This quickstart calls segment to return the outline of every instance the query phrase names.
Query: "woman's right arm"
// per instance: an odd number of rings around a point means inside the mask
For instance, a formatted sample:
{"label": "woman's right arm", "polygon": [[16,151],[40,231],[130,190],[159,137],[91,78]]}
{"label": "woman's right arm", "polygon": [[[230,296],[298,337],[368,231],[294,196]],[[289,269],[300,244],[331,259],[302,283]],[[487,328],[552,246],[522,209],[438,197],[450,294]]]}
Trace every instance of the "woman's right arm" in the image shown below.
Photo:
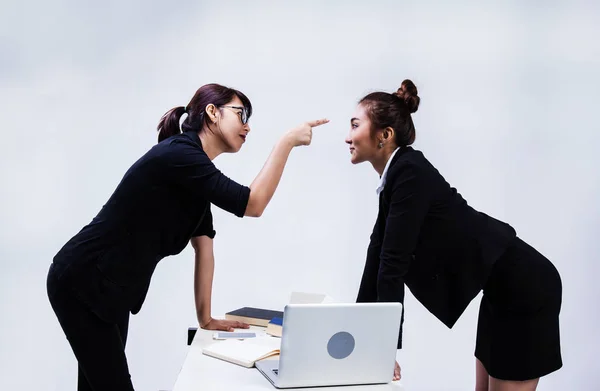
{"label": "woman's right arm", "polygon": [[281,138],[274,148],[261,170],[250,186],[250,193],[247,208],[246,206],[245,216],[260,217],[274,194],[280,180],[289,155],[293,147],[301,145],[309,145],[312,138],[312,128],[327,123],[329,120],[318,120],[305,123],[291,130]]}
{"label": "woman's right arm", "polygon": [[330,122],[323,119],[305,123],[290,130],[278,141],[260,172],[249,187],[240,184],[229,178],[216,168],[203,150],[194,146],[191,141],[178,140],[177,145],[169,150],[164,156],[168,176],[174,185],[189,193],[191,197],[199,197],[239,217],[246,216],[260,216],[270,201],[280,181],[286,162],[293,147],[310,144],[312,139],[312,128]]}

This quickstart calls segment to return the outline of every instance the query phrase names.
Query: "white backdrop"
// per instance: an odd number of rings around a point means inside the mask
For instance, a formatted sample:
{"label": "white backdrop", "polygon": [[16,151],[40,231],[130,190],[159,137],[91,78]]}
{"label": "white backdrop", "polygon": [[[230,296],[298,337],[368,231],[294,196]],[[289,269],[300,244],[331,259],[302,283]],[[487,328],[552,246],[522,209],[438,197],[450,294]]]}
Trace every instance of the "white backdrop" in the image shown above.
{"label": "white backdrop", "polygon": [[[248,185],[261,167],[278,136],[301,121],[328,116],[331,123],[315,130],[313,146],[294,150],[276,195],[261,219],[239,219],[215,208],[216,254],[213,313],[222,313],[245,305],[281,309],[292,290],[323,292],[341,300],[354,301],[377,208],[377,173],[367,164],[352,167],[344,140],[357,99],[372,90],[394,91],[405,77],[414,80],[423,102],[414,116],[418,137],[415,144],[474,207],[514,225],[519,235],[551,259],[562,274],[564,291],[561,321],[564,368],[541,381],[539,390],[595,390],[600,382],[597,359],[600,286],[597,282],[600,183],[598,171],[600,63],[600,7],[591,1],[493,5],[459,0],[451,3],[380,1],[278,2],[132,1],[76,2],[4,2],[0,14],[0,121],[2,129],[0,228],[0,389],[39,390],[75,390],[76,362],[48,302],[45,287],[46,269],[57,250],[99,211],[128,167],[156,142],[155,126],[166,109],[187,103],[196,89],[207,82],[219,82],[245,91],[255,107],[249,139],[240,153],[219,157],[215,162],[226,174]],[[143,311],[131,319],[127,352],[136,390],[171,389],[185,356],[187,327],[196,325],[193,298],[193,254],[189,247],[178,256],[166,259],[157,268]],[[407,294],[404,347],[402,351],[403,383],[409,391],[474,389],[474,342],[479,296],[450,331]]]}

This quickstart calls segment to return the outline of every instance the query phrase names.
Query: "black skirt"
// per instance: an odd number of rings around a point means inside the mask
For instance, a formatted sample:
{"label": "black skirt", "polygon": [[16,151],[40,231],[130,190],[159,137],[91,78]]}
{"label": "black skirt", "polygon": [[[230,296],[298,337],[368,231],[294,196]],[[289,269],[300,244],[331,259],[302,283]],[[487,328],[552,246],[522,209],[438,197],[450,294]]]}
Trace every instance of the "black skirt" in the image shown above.
{"label": "black skirt", "polygon": [[557,370],[562,367],[559,330],[559,316],[562,299],[562,285],[560,275],[551,262],[528,244],[517,238],[502,257],[497,261],[483,290],[483,296],[480,307],[477,331],[475,355],[482,363],[490,376],[503,380],[526,380],[538,378]]}

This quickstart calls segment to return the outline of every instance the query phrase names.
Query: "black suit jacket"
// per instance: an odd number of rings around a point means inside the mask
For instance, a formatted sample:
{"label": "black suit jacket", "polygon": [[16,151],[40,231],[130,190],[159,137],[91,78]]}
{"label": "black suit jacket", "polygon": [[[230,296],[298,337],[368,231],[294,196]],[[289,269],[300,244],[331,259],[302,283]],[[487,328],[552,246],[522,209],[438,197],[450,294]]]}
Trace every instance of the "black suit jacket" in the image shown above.
{"label": "black suit jacket", "polygon": [[[404,285],[408,286],[415,298],[448,327],[452,327],[471,301],[483,287],[494,263],[516,236],[515,230],[510,226],[470,207],[457,191],[448,184],[442,176],[420,152],[410,147],[403,147],[395,154],[388,169],[385,186],[380,195],[378,216],[371,236],[364,270],[357,299],[358,302],[404,302]],[[402,326],[404,319],[403,312],[397,348],[402,347]]]}

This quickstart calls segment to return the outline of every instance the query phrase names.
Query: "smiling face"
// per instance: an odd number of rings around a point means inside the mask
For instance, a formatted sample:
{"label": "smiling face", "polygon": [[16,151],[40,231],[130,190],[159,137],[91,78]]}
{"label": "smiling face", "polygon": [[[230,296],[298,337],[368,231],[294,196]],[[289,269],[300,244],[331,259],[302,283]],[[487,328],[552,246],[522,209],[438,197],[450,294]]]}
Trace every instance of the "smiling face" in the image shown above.
{"label": "smiling face", "polygon": [[350,131],[345,141],[349,146],[351,157],[351,163],[356,164],[366,161],[371,161],[377,156],[378,150],[378,142],[376,137],[371,130],[372,124],[367,114],[366,109],[362,104],[359,104],[356,109],[354,114],[350,122]]}
{"label": "smiling face", "polygon": [[225,152],[238,152],[241,148],[250,130],[248,123],[243,123],[247,118],[246,110],[242,102],[236,95],[231,101],[217,109],[213,106],[207,108],[207,112],[213,114],[216,119],[216,125],[214,131],[219,137],[225,146]]}

